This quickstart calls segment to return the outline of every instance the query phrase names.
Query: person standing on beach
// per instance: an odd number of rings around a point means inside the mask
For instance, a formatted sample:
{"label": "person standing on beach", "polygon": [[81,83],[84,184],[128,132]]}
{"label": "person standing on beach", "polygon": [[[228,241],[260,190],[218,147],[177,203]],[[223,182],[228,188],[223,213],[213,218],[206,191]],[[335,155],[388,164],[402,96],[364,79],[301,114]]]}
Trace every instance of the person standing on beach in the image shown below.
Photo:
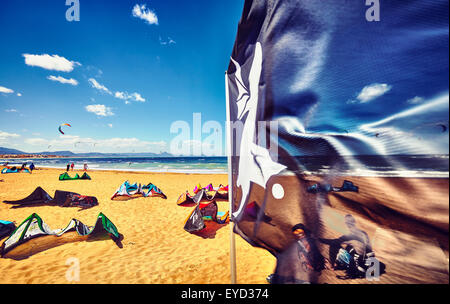
{"label": "person standing on beach", "polygon": [[68,163],[66,169],[67,173],[68,172],[70,167],[70,163]]}
{"label": "person standing on beach", "polygon": [[31,163],[29,167],[31,174],[32,172],[35,168],[35,167],[34,163]]}
{"label": "person standing on beach", "polygon": [[74,163],[72,161],[71,166],[71,171],[73,171],[74,167]]}
{"label": "person standing on beach", "polygon": [[268,276],[266,280],[273,284],[288,284],[286,283],[302,284],[315,283],[320,275],[322,270],[331,268],[329,261],[322,256],[316,244],[316,239],[312,234],[310,230],[306,228],[304,224],[300,223],[292,227],[293,243],[277,256],[278,261],[275,273]]}
{"label": "person standing on beach", "polygon": [[88,167],[87,163],[84,163],[84,171],[87,171]]}

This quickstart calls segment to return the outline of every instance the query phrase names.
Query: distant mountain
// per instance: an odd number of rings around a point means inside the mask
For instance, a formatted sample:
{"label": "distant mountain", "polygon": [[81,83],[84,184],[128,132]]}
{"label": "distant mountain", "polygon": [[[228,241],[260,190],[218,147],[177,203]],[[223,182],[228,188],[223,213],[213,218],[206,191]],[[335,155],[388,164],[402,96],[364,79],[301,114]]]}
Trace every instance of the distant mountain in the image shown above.
{"label": "distant mountain", "polygon": [[26,153],[19,150],[13,149],[8,148],[0,147],[0,154],[26,154]]}
{"label": "distant mountain", "polygon": [[153,153],[147,152],[149,153],[100,153],[96,152],[90,153],[76,153],[69,151],[55,151],[47,152],[49,151],[34,153],[24,152],[19,150],[1,147],[0,148],[0,154],[8,154],[15,155],[22,154],[45,155],[51,155],[65,157],[173,157],[173,155],[169,153],[164,152],[160,154]]}
{"label": "distant mountain", "polygon": [[56,151],[52,152],[48,152],[30,153],[30,154],[47,155],[65,156],[76,156],[76,153],[74,153],[70,151]]}

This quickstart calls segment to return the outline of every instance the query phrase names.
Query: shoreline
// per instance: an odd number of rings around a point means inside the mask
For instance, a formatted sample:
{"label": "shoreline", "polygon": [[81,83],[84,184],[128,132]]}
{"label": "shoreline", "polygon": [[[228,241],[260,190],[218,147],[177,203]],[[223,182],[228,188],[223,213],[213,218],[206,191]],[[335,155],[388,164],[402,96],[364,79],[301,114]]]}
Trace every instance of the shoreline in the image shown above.
{"label": "shoreline", "polygon": [[[227,175],[227,172],[223,171],[218,172],[210,171],[215,169],[205,169],[204,168],[205,172],[202,171],[188,172],[180,170],[178,171],[155,171],[144,169],[130,169],[110,168],[112,169],[106,168],[93,168],[89,167],[87,172],[91,171],[100,172],[109,172],[132,173],[140,173],[159,174],[157,173],[164,174],[185,174],[189,175],[193,174],[206,175],[212,174],[213,175]],[[39,166],[38,170],[51,170],[60,169],[66,171],[66,167]],[[77,171],[80,172],[80,171],[84,172],[84,169],[74,169],[73,172]],[[69,170],[70,173],[73,170]]]}
{"label": "shoreline", "polygon": [[[192,169],[192,171],[187,171],[190,169],[164,169],[154,170],[148,169],[110,168],[92,167],[88,167],[88,171],[103,172],[144,173],[159,174],[157,173],[166,174],[185,174],[189,175],[193,174],[206,175],[212,174],[213,175],[228,175],[228,171],[224,171],[221,169]],[[430,176],[417,174],[403,175],[397,175],[367,174],[349,174],[333,175],[306,171],[301,174],[307,178],[311,177],[326,178],[333,177],[339,179],[347,177],[352,178],[394,178],[417,179],[449,179],[450,177],[449,173],[446,174]],[[58,167],[56,166],[46,166],[36,165],[36,170],[60,170],[67,171],[65,166]],[[281,173],[280,176],[294,176],[295,174],[291,172],[284,173],[286,174]],[[82,169],[75,169],[72,171],[85,171]],[[0,169],[4,168],[4,166],[0,164]]]}

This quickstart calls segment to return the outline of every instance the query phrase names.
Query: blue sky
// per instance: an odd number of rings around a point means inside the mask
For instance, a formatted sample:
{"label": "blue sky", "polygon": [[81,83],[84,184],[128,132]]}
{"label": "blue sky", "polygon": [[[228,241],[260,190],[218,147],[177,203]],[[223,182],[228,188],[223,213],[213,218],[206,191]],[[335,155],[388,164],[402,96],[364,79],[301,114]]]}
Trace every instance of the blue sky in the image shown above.
{"label": "blue sky", "polygon": [[[69,6],[65,6],[65,0],[52,1],[9,0],[0,2],[0,34],[2,41],[0,52],[0,145],[30,152],[69,150],[76,152],[155,152],[167,151],[169,142],[176,134],[170,134],[170,126],[174,121],[183,120],[191,123],[194,111],[202,114],[202,121],[214,120],[225,124],[225,96],[224,73],[228,65],[244,1],[170,1],[92,1],[80,0],[80,21],[67,22],[65,15]],[[69,122],[73,127],[65,127],[66,137],[58,133],[58,125]]]}
{"label": "blue sky", "polygon": [[[80,22],[67,22],[65,0],[0,0],[0,36],[2,40],[0,51],[0,145],[30,152],[69,150],[76,152],[160,152],[169,150],[171,140],[178,134],[170,134],[171,124],[182,119],[192,126],[193,113],[201,113],[202,122],[216,121],[221,123],[224,143],[225,101],[224,72],[228,66],[243,6],[244,0],[218,1],[126,1],[80,0]],[[363,0],[352,6],[339,6],[332,10],[336,21],[328,17],[323,20],[329,30],[315,44],[305,47],[305,42],[296,35],[277,54],[289,53],[290,60],[284,61],[272,73],[273,93],[277,103],[285,103],[285,95],[294,100],[308,89],[317,94],[317,105],[311,113],[308,102],[294,105],[296,113],[305,119],[307,132],[329,133],[380,134],[379,141],[390,147],[386,153],[448,153],[448,132],[441,132],[440,124],[448,125],[448,1],[416,1],[383,3],[380,22],[367,22],[364,17],[366,7]],[[64,136],[57,131],[61,123],[71,123]],[[404,145],[394,144],[399,138],[405,141]],[[320,11],[325,13],[329,7],[321,7]],[[305,60],[301,55],[307,49]]]}

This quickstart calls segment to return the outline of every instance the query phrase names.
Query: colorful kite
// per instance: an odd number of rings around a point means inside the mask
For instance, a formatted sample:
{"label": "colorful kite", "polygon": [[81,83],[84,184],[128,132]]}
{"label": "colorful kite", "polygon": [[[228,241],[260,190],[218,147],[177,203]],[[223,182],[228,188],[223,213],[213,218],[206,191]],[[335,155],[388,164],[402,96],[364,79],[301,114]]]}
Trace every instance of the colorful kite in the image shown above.
{"label": "colorful kite", "polygon": [[64,123],[65,124],[61,124],[58,129],[60,130],[58,131],[64,135],[65,134],[62,130],[63,125],[64,126],[68,126],[71,127],[71,125],[70,124]]}

